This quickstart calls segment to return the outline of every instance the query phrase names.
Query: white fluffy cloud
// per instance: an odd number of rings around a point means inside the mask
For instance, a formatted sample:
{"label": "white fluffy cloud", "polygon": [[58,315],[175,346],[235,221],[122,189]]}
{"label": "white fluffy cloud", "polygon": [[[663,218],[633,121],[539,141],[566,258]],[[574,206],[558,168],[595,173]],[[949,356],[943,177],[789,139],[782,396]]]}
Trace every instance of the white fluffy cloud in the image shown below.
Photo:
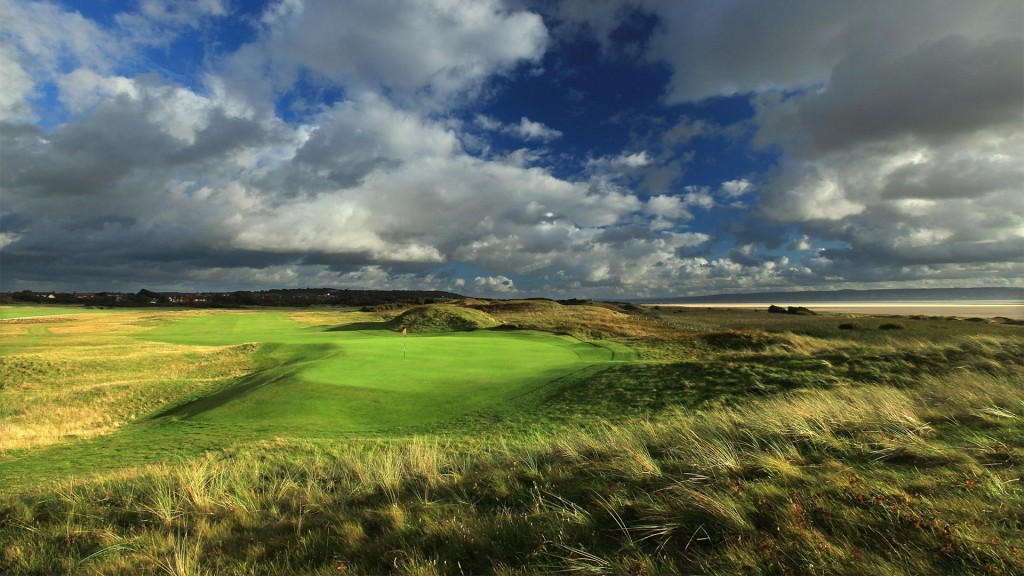
{"label": "white fluffy cloud", "polygon": [[[659,17],[643,58],[666,64],[671,76],[663,101],[693,104],[712,97],[747,94],[755,115],[728,137],[737,139],[736,153],[776,154],[775,166],[763,173],[719,174],[698,184],[682,179],[690,159],[672,155],[695,142],[723,136],[727,128],[700,118],[665,119],[654,136],[623,143],[619,153],[581,151],[557,171],[540,160],[574,136],[522,114],[510,123],[467,111],[466,103],[487,96],[486,83],[523,65],[536,66],[551,44],[541,16],[498,0],[371,1],[281,0],[268,4],[249,43],[211,59],[192,85],[134,69],[137,53],[228,15],[232,3],[143,0],[135,13],[117,15],[107,28],[50,3],[1,0],[0,145],[4,270],[22,288],[58,273],[72,290],[101,271],[130,284],[309,285],[465,288],[496,295],[530,293],[645,296],[671,292],[757,289],[829,282],[895,280],[930,282],[1019,277],[1024,246],[1024,136],[1024,74],[1020,3],[991,0],[983,8],[958,2],[660,1],[611,2],[567,1],[552,9],[567,29],[581,23],[604,44],[632,6]],[[67,116],[35,126],[41,93],[58,100]],[[521,151],[490,153],[486,137],[496,132],[521,140]],[[301,102],[306,84],[332,93],[331,101]],[[436,276],[431,271],[462,265],[485,272]],[[739,247],[716,255],[714,246],[731,233]],[[777,254],[782,248],[806,253],[799,263]],[[696,227],[706,218],[720,226]]]}
{"label": "white fluffy cloud", "polygon": [[522,117],[517,130],[518,134],[525,139],[530,140],[538,140],[547,141],[556,139],[562,136],[562,133],[539,122],[530,121],[527,117]]}
{"label": "white fluffy cloud", "polygon": [[736,198],[753,191],[754,187],[752,183],[745,179],[724,181],[721,185],[721,193],[728,198]]}
{"label": "white fluffy cloud", "polygon": [[[643,204],[625,189],[596,182],[562,180],[545,171],[468,156],[447,123],[395,105],[374,93],[336,103],[300,125],[288,126],[273,115],[242,105],[216,88],[205,94],[146,78],[132,79],[81,68],[60,76],[57,87],[75,118],[48,134],[27,124],[3,131],[2,164],[21,167],[0,176],[17,229],[5,233],[5,241],[21,250],[4,264],[20,271],[40,266],[33,253],[51,258],[73,243],[90,255],[61,269],[71,281],[89,267],[108,267],[130,278],[176,273],[196,281],[211,277],[194,269],[209,268],[226,277],[298,282],[300,278],[325,280],[335,269],[334,283],[400,284],[404,275],[383,271],[382,265],[424,271],[428,266],[454,261],[513,272],[579,269],[598,230],[628,220],[641,211]],[[495,275],[481,287],[493,293],[508,293],[516,288],[505,276]],[[137,262],[130,273],[117,264],[120,260]]]}
{"label": "white fluffy cloud", "polygon": [[0,66],[5,80],[0,85],[0,121],[30,121],[36,119],[30,100],[38,95],[37,84],[54,78],[68,68],[82,68],[100,70],[109,70],[117,54],[127,47],[105,33],[96,25],[77,13],[66,12],[48,3],[22,3],[11,0],[0,0]]}
{"label": "white fluffy cloud", "polygon": [[535,122],[524,116],[518,124],[505,124],[495,119],[478,113],[475,118],[475,124],[486,131],[497,132],[516,137],[525,140],[538,140],[546,142],[560,138],[563,133],[540,122]]}
{"label": "white fluffy cloud", "polygon": [[343,85],[353,93],[390,91],[404,99],[446,100],[476,87],[489,76],[512,68],[521,62],[539,59],[547,44],[547,33],[540,16],[529,12],[506,10],[498,0],[430,0],[409,3],[396,0],[359,0],[339,3],[328,0],[280,1],[266,11],[262,19],[263,29],[257,42],[241,50],[232,64],[234,70],[247,76],[252,67],[269,67],[278,86],[290,87],[304,71],[324,81]]}
{"label": "white fluffy cloud", "polygon": [[[1021,35],[1024,7],[1018,1],[994,0],[972,5],[954,1],[888,2],[820,2],[815,0],[679,2],[649,0],[628,4],[659,16],[661,23],[651,40],[648,57],[668,64],[672,77],[665,97],[668,102],[694,102],[713,97],[749,93],[757,110],[755,146],[781,152],[777,168],[768,173],[756,196],[763,215],[823,240],[844,243],[848,248],[830,250],[834,265],[827,273],[849,280],[876,278],[876,268],[893,278],[920,279],[947,271],[956,278],[958,266],[971,265],[978,274],[999,278],[1008,266],[1020,268],[1024,244],[1024,216],[1021,207],[1024,153],[1019,127],[1024,125],[1024,39]],[[667,140],[683,142],[707,132],[701,123],[687,118],[665,134]],[[743,179],[724,183],[719,193],[728,199],[753,192],[751,184]],[[608,34],[612,28],[602,24],[615,9],[607,8],[590,19],[582,10],[576,16]]]}
{"label": "white fluffy cloud", "polygon": [[478,277],[474,278],[474,285],[477,291],[484,294],[506,294],[514,292],[516,289],[513,281],[507,277],[498,274],[498,276]]}

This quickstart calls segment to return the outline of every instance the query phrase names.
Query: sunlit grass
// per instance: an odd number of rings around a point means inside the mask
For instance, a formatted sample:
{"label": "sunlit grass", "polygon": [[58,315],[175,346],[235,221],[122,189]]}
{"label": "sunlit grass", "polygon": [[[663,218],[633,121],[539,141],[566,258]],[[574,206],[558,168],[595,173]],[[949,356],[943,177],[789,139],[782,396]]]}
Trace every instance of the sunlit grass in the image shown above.
{"label": "sunlit grass", "polygon": [[[0,573],[311,574],[1011,574],[1024,573],[1024,445],[1024,336],[1019,328],[907,320],[898,338],[877,329],[878,320],[854,318],[865,329],[838,329],[851,318],[769,318],[753,313],[716,319],[712,313],[685,322],[707,324],[707,332],[682,331],[668,315],[621,315],[620,337],[648,358],[557,382],[508,414],[487,412],[418,431],[312,438],[292,436],[241,442],[182,461],[124,469],[7,490],[0,500]],[[151,343],[103,362],[95,357],[116,343],[100,339],[79,357],[82,375],[58,361],[40,372],[66,375],[85,389],[86,373],[131,371],[134,362],[186,382],[203,375],[166,367],[189,348]],[[338,312],[315,312],[303,317],[310,326],[337,326]],[[243,348],[208,349],[211,371],[218,354],[248,356]],[[41,349],[27,345],[15,358],[46,359]],[[565,323],[573,311],[548,322]],[[504,322],[520,322],[506,309]]]}
{"label": "sunlit grass", "polygon": [[[254,346],[211,347],[185,346],[139,341],[127,336],[154,322],[153,314],[124,313],[120,314],[95,314],[41,318],[41,322],[17,324],[0,323],[4,354],[0,361],[0,415],[0,451],[48,445],[69,437],[86,438],[111,433],[127,422],[187,395],[240,376],[253,368],[250,356]],[[31,328],[41,328],[37,337],[31,337]]]}
{"label": "sunlit grass", "polygon": [[[64,541],[79,542],[81,557],[115,545],[135,559],[120,567],[103,554],[89,558],[90,567],[112,573],[158,569],[173,573],[241,573],[254,557],[266,568],[277,557],[277,573],[344,566],[359,573],[430,567],[436,573],[481,572],[497,566],[610,573],[646,566],[653,573],[700,572],[898,574],[995,570],[1008,575],[1022,567],[1019,509],[1024,502],[1018,466],[990,464],[991,450],[966,443],[965,426],[930,420],[941,398],[985,421],[988,437],[1012,437],[1024,394],[1019,381],[962,374],[991,392],[983,398],[954,378],[934,379],[915,393],[876,387],[789,393],[741,407],[664,414],[661,418],[621,424],[603,422],[545,437],[486,437],[456,442],[431,436],[341,444],[282,441],[213,454],[181,466],[153,468],[57,489],[56,500],[38,501],[29,494],[14,503],[14,515],[34,519],[33,527],[13,522],[6,559],[16,569],[64,566]],[[53,546],[33,547],[30,530],[53,535]],[[1020,463],[1021,447],[1003,444],[1004,458]]]}

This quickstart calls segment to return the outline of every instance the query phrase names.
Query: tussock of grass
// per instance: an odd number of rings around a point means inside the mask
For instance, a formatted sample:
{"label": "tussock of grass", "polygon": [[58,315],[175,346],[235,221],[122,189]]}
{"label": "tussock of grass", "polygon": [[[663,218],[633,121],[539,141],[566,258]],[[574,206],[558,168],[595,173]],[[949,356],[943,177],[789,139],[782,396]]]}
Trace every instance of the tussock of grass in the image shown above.
{"label": "tussock of grass", "polygon": [[[102,572],[245,573],[256,562],[268,573],[323,573],[343,566],[354,573],[531,573],[555,571],[611,573],[984,573],[1011,574],[1024,568],[1019,467],[991,461],[996,438],[1008,459],[1021,458],[1020,446],[1006,441],[1019,434],[1024,396],[1020,380],[965,373],[961,377],[932,378],[914,392],[881,386],[796,391],[730,408],[666,413],[656,420],[601,421],[548,436],[446,440],[433,436],[340,444],[285,441],[220,452],[178,467],[153,467],[136,474],[62,487],[54,498],[40,499],[31,492],[10,500],[4,510],[3,565],[13,573],[64,571],[76,566]],[[982,420],[991,442],[980,446],[967,426],[936,418],[944,405]],[[939,467],[923,467],[913,459],[925,456],[942,461]],[[115,546],[118,555],[100,553]]]}

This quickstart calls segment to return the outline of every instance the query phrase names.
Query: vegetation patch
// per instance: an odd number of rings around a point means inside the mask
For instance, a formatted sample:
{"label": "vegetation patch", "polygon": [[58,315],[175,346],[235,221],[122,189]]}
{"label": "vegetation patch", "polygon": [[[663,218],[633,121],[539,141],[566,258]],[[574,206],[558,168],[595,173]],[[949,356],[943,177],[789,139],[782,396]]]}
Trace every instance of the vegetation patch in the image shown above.
{"label": "vegetation patch", "polygon": [[[119,385],[146,401],[114,402],[141,407],[161,395],[166,401],[133,419],[108,411],[119,425],[87,439],[67,436],[10,449],[0,459],[0,572],[7,574],[766,574],[1024,574],[1021,469],[1024,453],[1024,332],[1017,326],[927,318],[900,318],[900,338],[880,330],[874,317],[777,315],[759,311],[654,310],[629,315],[601,305],[542,303],[536,307],[502,304],[488,314],[508,325],[558,327],[562,335],[532,330],[409,333],[407,358],[401,358],[402,338],[382,313],[333,311],[91,315],[43,325],[0,325],[3,417],[29,409],[61,419],[59,408],[121,374],[137,375]],[[218,365],[245,370],[238,377],[219,378]],[[600,335],[582,342],[563,333]],[[353,427],[360,414],[373,426]],[[75,396],[51,394],[69,385]]]}
{"label": "vegetation patch", "polygon": [[500,324],[496,319],[484,312],[475,309],[449,305],[433,305],[413,308],[404,312],[389,322],[390,327],[397,330],[404,329],[418,333],[436,333],[468,331],[495,327]]}
{"label": "vegetation patch", "polygon": [[783,307],[775,305],[770,305],[768,309],[769,313],[799,315],[816,315],[816,313],[809,309],[802,306],[793,306]]}
{"label": "vegetation patch", "polygon": [[699,339],[712,348],[720,350],[765,350],[771,345],[779,342],[779,339],[765,333],[751,332],[726,331],[724,332],[715,332],[701,335]]}

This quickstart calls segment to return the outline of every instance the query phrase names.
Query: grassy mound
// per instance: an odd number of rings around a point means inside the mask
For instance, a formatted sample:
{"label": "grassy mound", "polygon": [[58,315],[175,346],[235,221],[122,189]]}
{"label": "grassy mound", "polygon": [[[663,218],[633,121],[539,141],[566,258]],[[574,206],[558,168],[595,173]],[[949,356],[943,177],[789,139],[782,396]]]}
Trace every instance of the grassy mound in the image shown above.
{"label": "grassy mound", "polygon": [[497,320],[488,314],[479,310],[448,305],[433,305],[414,308],[407,311],[392,320],[389,324],[393,329],[400,329],[405,328],[414,333],[435,333],[467,331],[495,327],[500,324]]}

